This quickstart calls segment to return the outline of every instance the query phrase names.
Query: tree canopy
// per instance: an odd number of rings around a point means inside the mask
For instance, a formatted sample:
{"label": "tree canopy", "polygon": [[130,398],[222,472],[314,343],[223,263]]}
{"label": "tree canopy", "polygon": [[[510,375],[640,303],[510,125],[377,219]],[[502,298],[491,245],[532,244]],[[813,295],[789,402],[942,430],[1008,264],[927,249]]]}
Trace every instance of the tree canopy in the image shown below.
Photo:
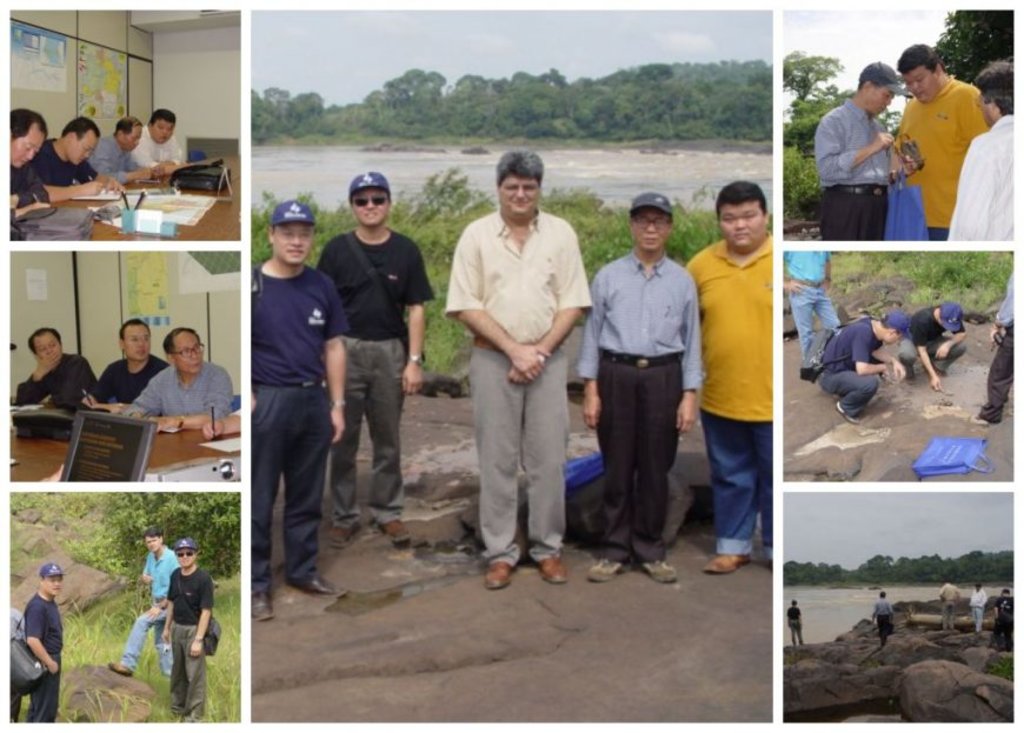
{"label": "tree canopy", "polygon": [[894,558],[888,555],[876,555],[852,570],[847,570],[836,564],[786,562],[783,567],[785,585],[859,585],[938,583],[950,581],[967,585],[977,582],[1007,582],[1013,579],[1013,551],[991,553],[973,551],[957,558],[942,558],[937,555],[923,556],[913,559],[905,557]]}

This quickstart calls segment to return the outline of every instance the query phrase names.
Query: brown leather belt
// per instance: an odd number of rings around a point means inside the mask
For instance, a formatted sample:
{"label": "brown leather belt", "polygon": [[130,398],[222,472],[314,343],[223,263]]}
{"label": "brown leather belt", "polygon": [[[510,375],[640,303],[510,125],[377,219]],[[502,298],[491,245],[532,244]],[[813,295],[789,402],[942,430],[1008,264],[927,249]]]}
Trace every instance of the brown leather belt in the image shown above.
{"label": "brown leather belt", "polygon": [[866,195],[881,196],[887,194],[887,187],[883,185],[871,184],[864,184],[862,185],[835,185],[831,186],[826,190],[858,195]]}

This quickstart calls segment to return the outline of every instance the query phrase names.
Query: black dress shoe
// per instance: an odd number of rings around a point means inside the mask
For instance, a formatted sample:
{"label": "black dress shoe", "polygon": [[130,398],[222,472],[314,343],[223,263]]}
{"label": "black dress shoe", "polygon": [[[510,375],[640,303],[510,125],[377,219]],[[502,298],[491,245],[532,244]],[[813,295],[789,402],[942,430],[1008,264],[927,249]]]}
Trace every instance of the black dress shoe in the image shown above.
{"label": "black dress shoe", "polygon": [[251,598],[251,618],[256,621],[263,621],[273,619],[274,613],[270,596],[268,592],[253,592]]}
{"label": "black dress shoe", "polygon": [[314,576],[312,578],[300,581],[290,581],[288,585],[308,593],[321,595],[334,596],[342,596],[347,592],[337,588],[320,576]]}

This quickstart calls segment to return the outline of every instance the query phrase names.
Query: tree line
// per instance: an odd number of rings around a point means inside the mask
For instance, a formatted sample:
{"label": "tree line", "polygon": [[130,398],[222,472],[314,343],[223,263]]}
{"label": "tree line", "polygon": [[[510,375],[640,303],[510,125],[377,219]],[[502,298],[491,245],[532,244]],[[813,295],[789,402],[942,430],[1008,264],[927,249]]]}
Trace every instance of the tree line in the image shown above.
{"label": "tree line", "polygon": [[942,558],[936,555],[914,558],[900,557],[895,560],[889,555],[876,555],[853,570],[847,570],[836,564],[787,561],[783,567],[785,585],[863,585],[941,583],[948,580],[956,583],[969,584],[977,582],[1006,582],[1013,579],[1013,551],[991,553],[973,551],[957,558]]}
{"label": "tree line", "polygon": [[617,142],[649,140],[693,141],[697,140],[770,141],[772,132],[772,67],[762,61],[724,61],[716,63],[655,63],[617,71],[600,79],[581,78],[570,83],[556,68],[535,76],[521,71],[508,78],[490,79],[470,73],[451,83],[439,72],[412,68],[368,95],[361,103],[326,107],[320,93],[306,92],[292,96],[290,91],[271,87],[261,94],[251,91],[252,133],[256,145],[284,139],[378,137],[418,140],[432,138],[586,140]]}

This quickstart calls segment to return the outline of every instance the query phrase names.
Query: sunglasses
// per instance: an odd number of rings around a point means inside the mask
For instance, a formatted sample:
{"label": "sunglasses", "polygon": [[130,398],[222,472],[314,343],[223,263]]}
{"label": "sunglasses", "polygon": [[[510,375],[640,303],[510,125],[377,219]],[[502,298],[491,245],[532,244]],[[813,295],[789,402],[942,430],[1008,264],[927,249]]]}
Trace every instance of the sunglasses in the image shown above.
{"label": "sunglasses", "polygon": [[176,557],[191,557],[195,555],[195,552],[191,551],[180,551],[176,552]]}
{"label": "sunglasses", "polygon": [[357,197],[353,198],[353,204],[357,207],[365,207],[371,202],[377,206],[384,206],[388,201],[388,197],[384,195],[373,195],[375,196],[363,197]]}

